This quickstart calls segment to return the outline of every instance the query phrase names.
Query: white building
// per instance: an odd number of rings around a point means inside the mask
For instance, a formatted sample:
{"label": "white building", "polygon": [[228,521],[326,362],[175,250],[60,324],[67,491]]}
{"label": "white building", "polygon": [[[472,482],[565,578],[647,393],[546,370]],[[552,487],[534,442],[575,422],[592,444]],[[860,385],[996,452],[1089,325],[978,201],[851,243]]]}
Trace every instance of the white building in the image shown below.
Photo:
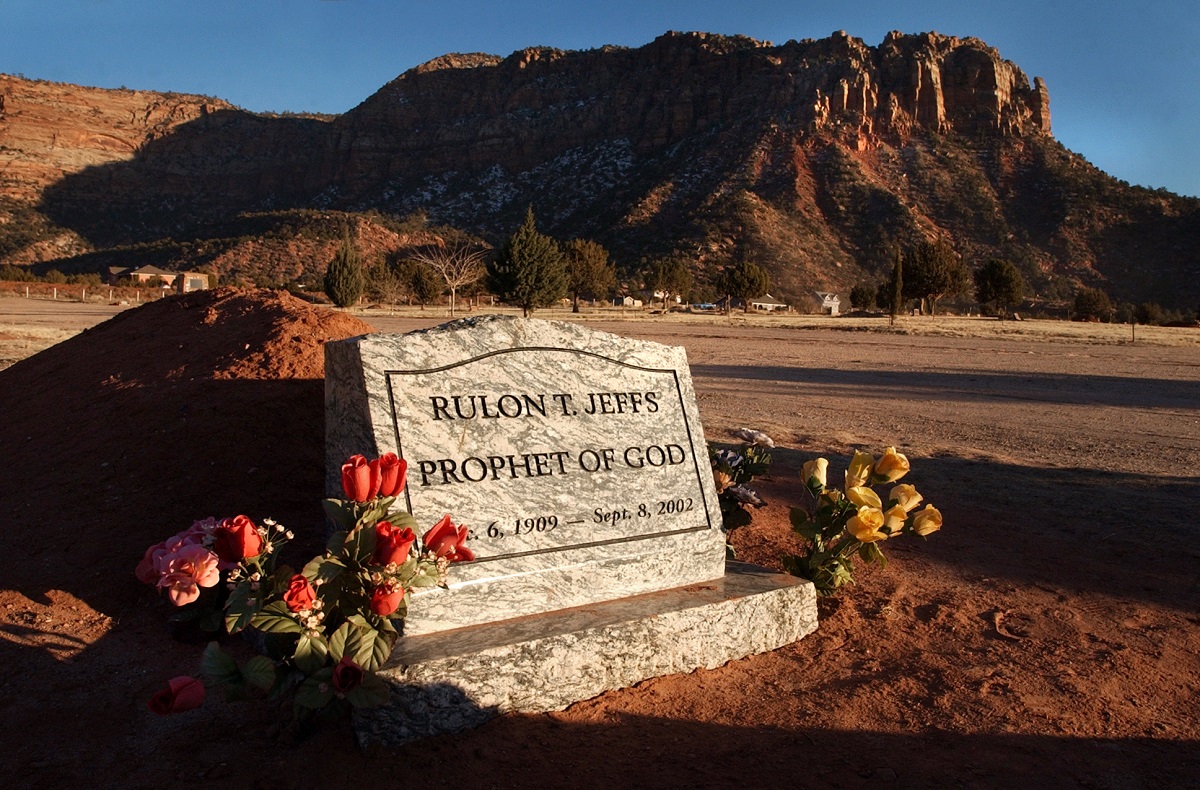
{"label": "white building", "polygon": [[828,315],[839,315],[840,299],[836,293],[830,292],[813,292],[820,301],[820,307],[822,311],[828,311]]}

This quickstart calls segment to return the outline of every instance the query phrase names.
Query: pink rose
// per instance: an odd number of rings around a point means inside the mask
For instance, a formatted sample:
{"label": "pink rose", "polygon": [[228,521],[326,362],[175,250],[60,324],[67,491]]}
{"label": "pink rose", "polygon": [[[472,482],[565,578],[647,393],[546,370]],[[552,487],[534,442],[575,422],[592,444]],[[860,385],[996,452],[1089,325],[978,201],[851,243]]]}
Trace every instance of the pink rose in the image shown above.
{"label": "pink rose", "polygon": [[410,550],[416,539],[415,533],[408,527],[397,529],[390,522],[381,521],[376,524],[376,546],[372,563],[385,566],[391,563],[402,564],[407,560]]}
{"label": "pink rose", "polygon": [[289,579],[289,584],[282,597],[291,612],[298,612],[311,609],[316,599],[316,592],[305,576],[297,574]]}
{"label": "pink rose", "polygon": [[388,452],[375,461],[371,462],[372,469],[377,471],[380,481],[378,495],[384,497],[393,497],[399,494],[404,488],[406,481],[407,462],[401,459],[396,454]]}
{"label": "pink rose", "polygon": [[231,519],[224,519],[215,532],[214,550],[223,563],[235,565],[246,559],[258,556],[263,550],[263,540],[257,528],[249,518],[242,514]]}
{"label": "pink rose", "polygon": [[358,687],[362,682],[364,675],[364,670],[348,656],[344,656],[334,668],[332,678],[332,685],[336,693],[344,695]]}
{"label": "pink rose", "polygon": [[465,526],[456,526],[452,524],[450,516],[447,514],[423,536],[422,541],[427,550],[439,557],[446,557],[450,562],[465,561],[471,561],[475,559],[474,553],[464,546],[468,531]]}
{"label": "pink rose", "polygon": [[156,586],[168,589],[168,596],[174,605],[183,606],[196,600],[199,596],[199,587],[212,587],[219,581],[218,556],[201,545],[186,545],[179,548],[159,563],[163,572]]}
{"label": "pink rose", "polygon": [[342,480],[343,488],[348,499],[357,503],[364,503],[374,498],[379,491],[380,486],[379,467],[378,463],[372,465],[363,455],[355,455],[350,457],[342,467]]}
{"label": "pink rose", "polygon": [[151,711],[161,715],[181,712],[197,708],[203,704],[205,697],[205,688],[201,681],[193,677],[187,676],[179,676],[168,681],[168,687],[154,694],[148,702],[148,706]]}
{"label": "pink rose", "polygon": [[379,586],[372,593],[370,603],[370,610],[381,617],[387,617],[395,612],[404,598],[405,592],[404,587]]}
{"label": "pink rose", "polygon": [[166,548],[164,543],[158,543],[149,547],[135,569],[135,575],[142,583],[156,585],[162,574],[157,570],[157,558],[159,554],[165,552]]}

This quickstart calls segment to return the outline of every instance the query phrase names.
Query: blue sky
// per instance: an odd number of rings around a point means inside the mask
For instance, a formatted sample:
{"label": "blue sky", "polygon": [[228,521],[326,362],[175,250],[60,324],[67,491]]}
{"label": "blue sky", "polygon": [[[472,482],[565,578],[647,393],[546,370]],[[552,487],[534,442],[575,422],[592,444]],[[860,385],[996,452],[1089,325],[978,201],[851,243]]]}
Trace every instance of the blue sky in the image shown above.
{"label": "blue sky", "polygon": [[501,55],[535,44],[576,50],[610,44],[640,46],[669,29],[743,34],[780,43],[790,39],[821,38],[840,28],[876,46],[890,29],[980,37],[1032,77],[1041,75],[1049,86],[1054,134],[1059,140],[1112,175],[1136,183],[1200,197],[1200,6],[1196,0],[1124,2],[1053,0],[882,2],[871,0],[611,0],[605,3],[537,0],[161,0],[0,0],[0,72],[87,85],[201,93],[217,96],[250,110],[343,112],[410,67],[447,52],[485,52]]}

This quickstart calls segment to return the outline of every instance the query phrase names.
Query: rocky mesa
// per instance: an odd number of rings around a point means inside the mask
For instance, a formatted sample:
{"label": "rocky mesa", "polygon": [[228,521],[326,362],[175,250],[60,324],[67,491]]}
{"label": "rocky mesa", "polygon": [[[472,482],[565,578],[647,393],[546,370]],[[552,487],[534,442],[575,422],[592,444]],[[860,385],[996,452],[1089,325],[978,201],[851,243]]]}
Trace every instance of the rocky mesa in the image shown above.
{"label": "rocky mesa", "polygon": [[1199,300],[1200,201],[1133,187],[1110,178],[1053,140],[1047,87],[978,39],[892,32],[876,47],[840,32],[827,38],[774,44],[737,36],[671,32],[642,47],[567,51],[535,47],[506,56],[449,54],[407,71],[338,118],[259,116],[204,97],[57,86],[6,77],[0,84],[0,150],[3,166],[0,258],[29,261],[56,257],[47,239],[69,239],[62,254],[169,239],[183,241],[221,236],[222,225],[247,212],[319,208],[406,216],[414,211],[499,241],[532,204],[545,230],[563,238],[586,236],[602,241],[628,266],[642,256],[681,251],[694,261],[700,283],[742,256],[767,265],[784,295],[878,279],[887,264],[887,249],[923,238],[946,237],[974,267],[995,256],[1016,262],[1042,297],[1063,296],[1079,284],[1104,286],[1118,298],[1188,304]]}

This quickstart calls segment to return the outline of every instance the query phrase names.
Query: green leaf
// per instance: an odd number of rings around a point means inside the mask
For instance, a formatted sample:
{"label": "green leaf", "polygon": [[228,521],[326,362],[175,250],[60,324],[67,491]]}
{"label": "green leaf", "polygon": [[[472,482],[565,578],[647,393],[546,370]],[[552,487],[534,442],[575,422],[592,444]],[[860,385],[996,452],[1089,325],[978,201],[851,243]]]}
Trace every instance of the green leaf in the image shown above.
{"label": "green leaf", "polygon": [[303,630],[283,601],[276,601],[266,606],[256,615],[251,619],[251,626],[267,633],[299,633]]}
{"label": "green leaf", "polygon": [[296,575],[294,569],[290,566],[285,564],[277,568],[271,577],[273,591],[280,594],[286,591],[290,583],[292,577]]}
{"label": "green leaf", "polygon": [[340,530],[333,533],[329,538],[327,542],[327,551],[332,555],[340,555],[343,551],[346,538],[348,534],[348,530]]}
{"label": "green leaf", "polygon": [[276,680],[276,664],[265,656],[254,656],[245,663],[242,668],[242,675],[249,684],[264,690],[269,690],[274,684]]}
{"label": "green leaf", "polygon": [[328,518],[337,526],[348,531],[354,527],[356,520],[355,512],[353,504],[336,499],[326,499],[321,502],[323,509]]}
{"label": "green leaf", "polygon": [[215,685],[220,685],[233,683],[241,680],[241,674],[235,660],[221,649],[216,642],[209,642],[201,656],[201,674]]}
{"label": "green leaf", "polygon": [[318,709],[328,704],[334,697],[331,680],[333,670],[329,669],[327,674],[325,670],[310,677],[302,683],[295,693],[294,704],[299,708]]}
{"label": "green leaf", "polygon": [[348,620],[340,626],[329,639],[329,654],[335,664],[341,661],[344,656],[349,655],[352,659],[361,649],[363,642],[360,627]]}
{"label": "green leaf", "polygon": [[344,571],[346,567],[342,561],[334,557],[316,557],[304,566],[301,574],[314,586],[331,581]]}
{"label": "green leaf", "polygon": [[355,526],[360,528],[369,529],[373,528],[379,521],[384,520],[391,502],[386,502],[378,501],[373,503],[365,509],[357,520]]}
{"label": "green leaf", "polygon": [[354,707],[363,708],[375,707],[383,704],[388,701],[390,694],[389,688],[385,681],[373,674],[366,674],[359,686],[346,694],[346,700],[351,703]]}
{"label": "green leaf", "polygon": [[439,581],[435,570],[427,569],[424,574],[416,573],[409,579],[408,586],[412,588],[424,588],[437,586]]}
{"label": "green leaf", "polygon": [[414,530],[414,532],[419,532],[417,520],[406,511],[401,510],[389,512],[386,519],[397,529],[402,529],[406,527]]}
{"label": "green leaf", "polygon": [[225,622],[226,630],[231,634],[237,633],[245,628],[250,623],[252,618],[258,611],[261,605],[261,598],[256,599],[254,604],[249,603],[251,590],[249,581],[243,581],[232,590],[226,604],[226,613]]}
{"label": "green leaf", "polygon": [[313,637],[306,634],[300,637],[295,648],[294,659],[297,667],[303,672],[310,675],[322,668],[326,664],[329,651],[323,637]]}
{"label": "green leaf", "polygon": [[363,657],[363,661],[359,662],[362,667],[369,672],[375,672],[384,665],[390,657],[394,646],[398,638],[394,631],[390,633],[378,631],[373,631],[373,638],[368,646],[369,650]]}
{"label": "green leaf", "polygon": [[376,538],[374,524],[370,526],[357,527],[349,533],[345,541],[344,553],[351,561],[361,565],[366,565],[370,561],[375,549]]}

